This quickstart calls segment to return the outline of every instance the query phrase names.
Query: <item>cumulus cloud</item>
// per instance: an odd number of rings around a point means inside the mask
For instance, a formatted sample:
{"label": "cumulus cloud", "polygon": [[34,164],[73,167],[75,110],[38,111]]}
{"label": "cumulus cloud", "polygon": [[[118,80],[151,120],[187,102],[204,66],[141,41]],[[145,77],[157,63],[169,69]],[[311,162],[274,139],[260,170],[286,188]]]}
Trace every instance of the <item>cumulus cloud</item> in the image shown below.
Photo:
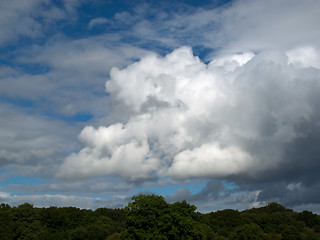
{"label": "cumulus cloud", "polygon": [[157,169],[157,162],[153,159],[148,157],[149,155],[149,146],[143,132],[141,134],[136,131],[138,130],[131,128],[125,128],[120,124],[116,124],[106,128],[100,128],[97,130],[92,127],[86,127],[81,133],[79,137],[84,144],[89,144],[89,146],[84,148],[77,154],[73,154],[68,157],[59,175],[68,174],[68,176],[81,178],[85,177],[117,173],[121,176],[133,180],[147,177],[150,172]]}
{"label": "cumulus cloud", "polygon": [[186,150],[179,153],[174,157],[173,164],[168,173],[172,176],[177,177],[209,177],[213,176],[218,177],[227,175],[231,174],[235,174],[243,172],[244,170],[248,170],[253,163],[251,156],[247,153],[236,147],[231,147],[221,148],[216,142],[211,144],[204,144],[199,147],[192,150]]}
{"label": "cumulus cloud", "polygon": [[[114,110],[113,114],[121,113],[125,115],[121,121],[97,128],[91,126],[85,127],[78,137],[83,146],[79,153],[74,153],[65,159],[58,176],[70,178],[83,178],[101,175],[116,174],[129,181],[133,181],[166,176],[177,178],[204,177],[224,177],[238,179],[262,177],[264,173],[278,169],[281,165],[290,165],[295,160],[287,150],[298,142],[302,135],[311,141],[310,137],[301,132],[301,126],[318,129],[319,125],[313,123],[319,114],[318,93],[320,89],[319,69],[301,64],[293,64],[295,58],[289,58],[286,53],[279,51],[268,51],[255,55],[249,52],[240,54],[217,57],[208,64],[201,62],[199,58],[193,55],[191,48],[182,47],[163,57],[153,54],[147,56],[123,69],[113,68],[110,73],[110,78],[106,83],[106,88],[113,102],[122,108]],[[306,55],[298,61],[302,61],[310,55]],[[308,163],[315,166],[312,160]]]}
{"label": "cumulus cloud", "polygon": [[290,63],[291,63],[299,65],[305,67],[314,67],[319,69],[320,67],[320,58],[319,60],[320,55],[318,50],[312,47],[298,47],[300,48],[293,49],[287,52],[288,57],[289,55]]}

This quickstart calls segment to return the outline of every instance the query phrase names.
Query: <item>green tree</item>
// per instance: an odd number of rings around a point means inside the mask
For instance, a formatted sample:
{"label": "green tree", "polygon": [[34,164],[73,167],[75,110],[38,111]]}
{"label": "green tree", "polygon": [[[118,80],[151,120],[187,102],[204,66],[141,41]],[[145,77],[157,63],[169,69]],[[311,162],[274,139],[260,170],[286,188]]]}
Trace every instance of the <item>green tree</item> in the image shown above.
{"label": "green tree", "polygon": [[206,214],[203,215],[201,221],[207,225],[216,233],[221,236],[228,237],[229,233],[233,231],[233,229],[244,224],[243,220],[239,211],[230,209],[224,209],[226,210],[221,210],[219,211]]}
{"label": "green tree", "polygon": [[299,220],[303,221],[306,225],[306,226],[311,228],[317,225],[320,225],[320,221],[317,215],[309,211],[304,210],[303,212],[299,213],[298,217],[298,221]]}
{"label": "green tree", "polygon": [[302,239],[301,236],[300,232],[294,227],[293,226],[289,226],[287,227],[283,230],[281,234],[282,234],[282,240],[298,240]]}
{"label": "green tree", "polygon": [[232,240],[255,240],[257,239],[262,240],[267,239],[266,235],[265,234],[261,228],[256,224],[250,223],[252,224],[246,224],[239,227],[235,228],[235,230],[231,233],[229,238]]}
{"label": "green tree", "polygon": [[14,239],[16,235],[16,230],[18,226],[18,222],[14,220],[13,212],[11,207],[7,204],[2,203],[0,209],[0,238],[1,240]]}
{"label": "green tree", "polygon": [[195,220],[195,206],[191,205],[184,201],[179,203],[171,204],[167,203],[162,196],[152,195],[146,195],[140,194],[140,195],[132,197],[132,200],[125,209],[127,215],[126,228],[121,234],[121,239],[161,239],[165,240],[170,239],[201,239],[200,232],[196,229],[197,223]]}

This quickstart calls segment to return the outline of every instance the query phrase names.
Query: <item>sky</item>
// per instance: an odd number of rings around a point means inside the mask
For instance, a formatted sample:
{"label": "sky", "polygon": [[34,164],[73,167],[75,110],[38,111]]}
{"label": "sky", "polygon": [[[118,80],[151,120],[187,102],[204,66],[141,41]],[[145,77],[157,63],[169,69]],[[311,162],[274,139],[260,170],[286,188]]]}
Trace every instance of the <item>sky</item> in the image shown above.
{"label": "sky", "polygon": [[0,201],[15,206],[27,202],[37,207],[58,206],[72,206],[91,209],[102,207],[117,208],[125,206],[133,195],[154,193],[164,196],[169,203],[184,200],[197,206],[198,211],[209,212],[228,208],[241,210],[276,202],[297,211],[308,210],[320,213],[320,45],[319,16],[320,0],[232,0],[174,1],[120,0],[2,0],[0,7]]}

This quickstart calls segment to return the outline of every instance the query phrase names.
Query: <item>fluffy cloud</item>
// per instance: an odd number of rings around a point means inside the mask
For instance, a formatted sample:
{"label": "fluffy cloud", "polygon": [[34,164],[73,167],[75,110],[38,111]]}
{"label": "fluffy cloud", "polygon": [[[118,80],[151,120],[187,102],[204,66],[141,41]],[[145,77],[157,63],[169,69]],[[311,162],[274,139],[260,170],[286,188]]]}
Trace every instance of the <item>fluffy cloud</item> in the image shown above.
{"label": "fluffy cloud", "polygon": [[133,180],[141,178],[146,178],[150,172],[157,169],[157,161],[148,157],[150,149],[146,138],[142,133],[140,137],[135,129],[129,128],[131,129],[124,128],[120,123],[106,128],[100,128],[97,130],[91,127],[86,127],[80,135],[80,140],[89,146],[84,148],[77,154],[73,154],[67,158],[59,175],[67,174],[69,176],[79,178],[116,173],[119,175]]}
{"label": "fluffy cloud", "polygon": [[[320,90],[319,69],[293,63],[297,58],[290,59],[285,53],[269,51],[258,54],[248,53],[218,57],[208,64],[201,62],[198,57],[193,56],[192,50],[188,47],[182,47],[165,56],[149,55],[121,70],[113,68],[106,86],[112,100],[120,109],[114,110],[113,114],[121,113],[125,115],[120,122],[97,128],[89,126],[83,129],[79,137],[83,147],[81,151],[70,155],[61,167],[58,176],[72,178],[90,177],[99,175],[116,174],[128,180],[141,180],[155,177],[168,176],[175,178],[204,177],[239,177],[258,178],[262,173],[276,169],[283,164],[290,164],[293,156],[287,156],[288,146],[296,143],[303,133],[298,126],[310,127],[319,114],[318,91]],[[300,61],[309,56],[306,54]]]}
{"label": "fluffy cloud", "polygon": [[247,153],[236,147],[231,147],[221,148],[216,142],[211,144],[204,144],[199,147],[192,150],[186,150],[179,153],[174,157],[173,164],[169,171],[169,175],[176,177],[212,177],[210,176],[218,177],[232,174],[236,174],[244,171],[249,169],[249,168],[253,163],[251,156]]}

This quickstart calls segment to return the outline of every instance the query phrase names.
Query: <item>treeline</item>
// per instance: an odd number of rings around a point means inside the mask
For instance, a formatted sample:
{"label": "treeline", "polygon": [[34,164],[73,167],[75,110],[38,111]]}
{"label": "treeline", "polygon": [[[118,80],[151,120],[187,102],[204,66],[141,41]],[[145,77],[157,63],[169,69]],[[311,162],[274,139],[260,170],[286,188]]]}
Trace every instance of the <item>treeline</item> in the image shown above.
{"label": "treeline", "polygon": [[62,207],[36,208],[27,203],[14,207],[1,203],[0,214],[0,240],[15,239],[70,239],[74,240],[89,239],[105,240],[120,239],[191,239],[210,239],[219,240],[236,239],[249,240],[253,239],[304,240],[320,239],[320,216],[309,211],[295,212],[276,203],[271,203],[264,207],[241,211],[228,209],[204,214],[196,212],[196,207],[184,201],[168,204],[162,196],[141,194],[133,197],[131,202],[123,209],[100,208],[94,211],[72,207]]}
{"label": "treeline", "polygon": [[72,207],[65,207],[59,208],[55,207],[43,208],[35,208],[31,205],[27,203],[15,207],[11,207],[6,204],[1,204],[0,215],[0,240],[19,239],[38,240],[79,239],[91,239],[104,240],[109,236],[115,233],[121,232],[124,226],[126,215],[123,209],[116,209],[100,208],[94,211]]}

